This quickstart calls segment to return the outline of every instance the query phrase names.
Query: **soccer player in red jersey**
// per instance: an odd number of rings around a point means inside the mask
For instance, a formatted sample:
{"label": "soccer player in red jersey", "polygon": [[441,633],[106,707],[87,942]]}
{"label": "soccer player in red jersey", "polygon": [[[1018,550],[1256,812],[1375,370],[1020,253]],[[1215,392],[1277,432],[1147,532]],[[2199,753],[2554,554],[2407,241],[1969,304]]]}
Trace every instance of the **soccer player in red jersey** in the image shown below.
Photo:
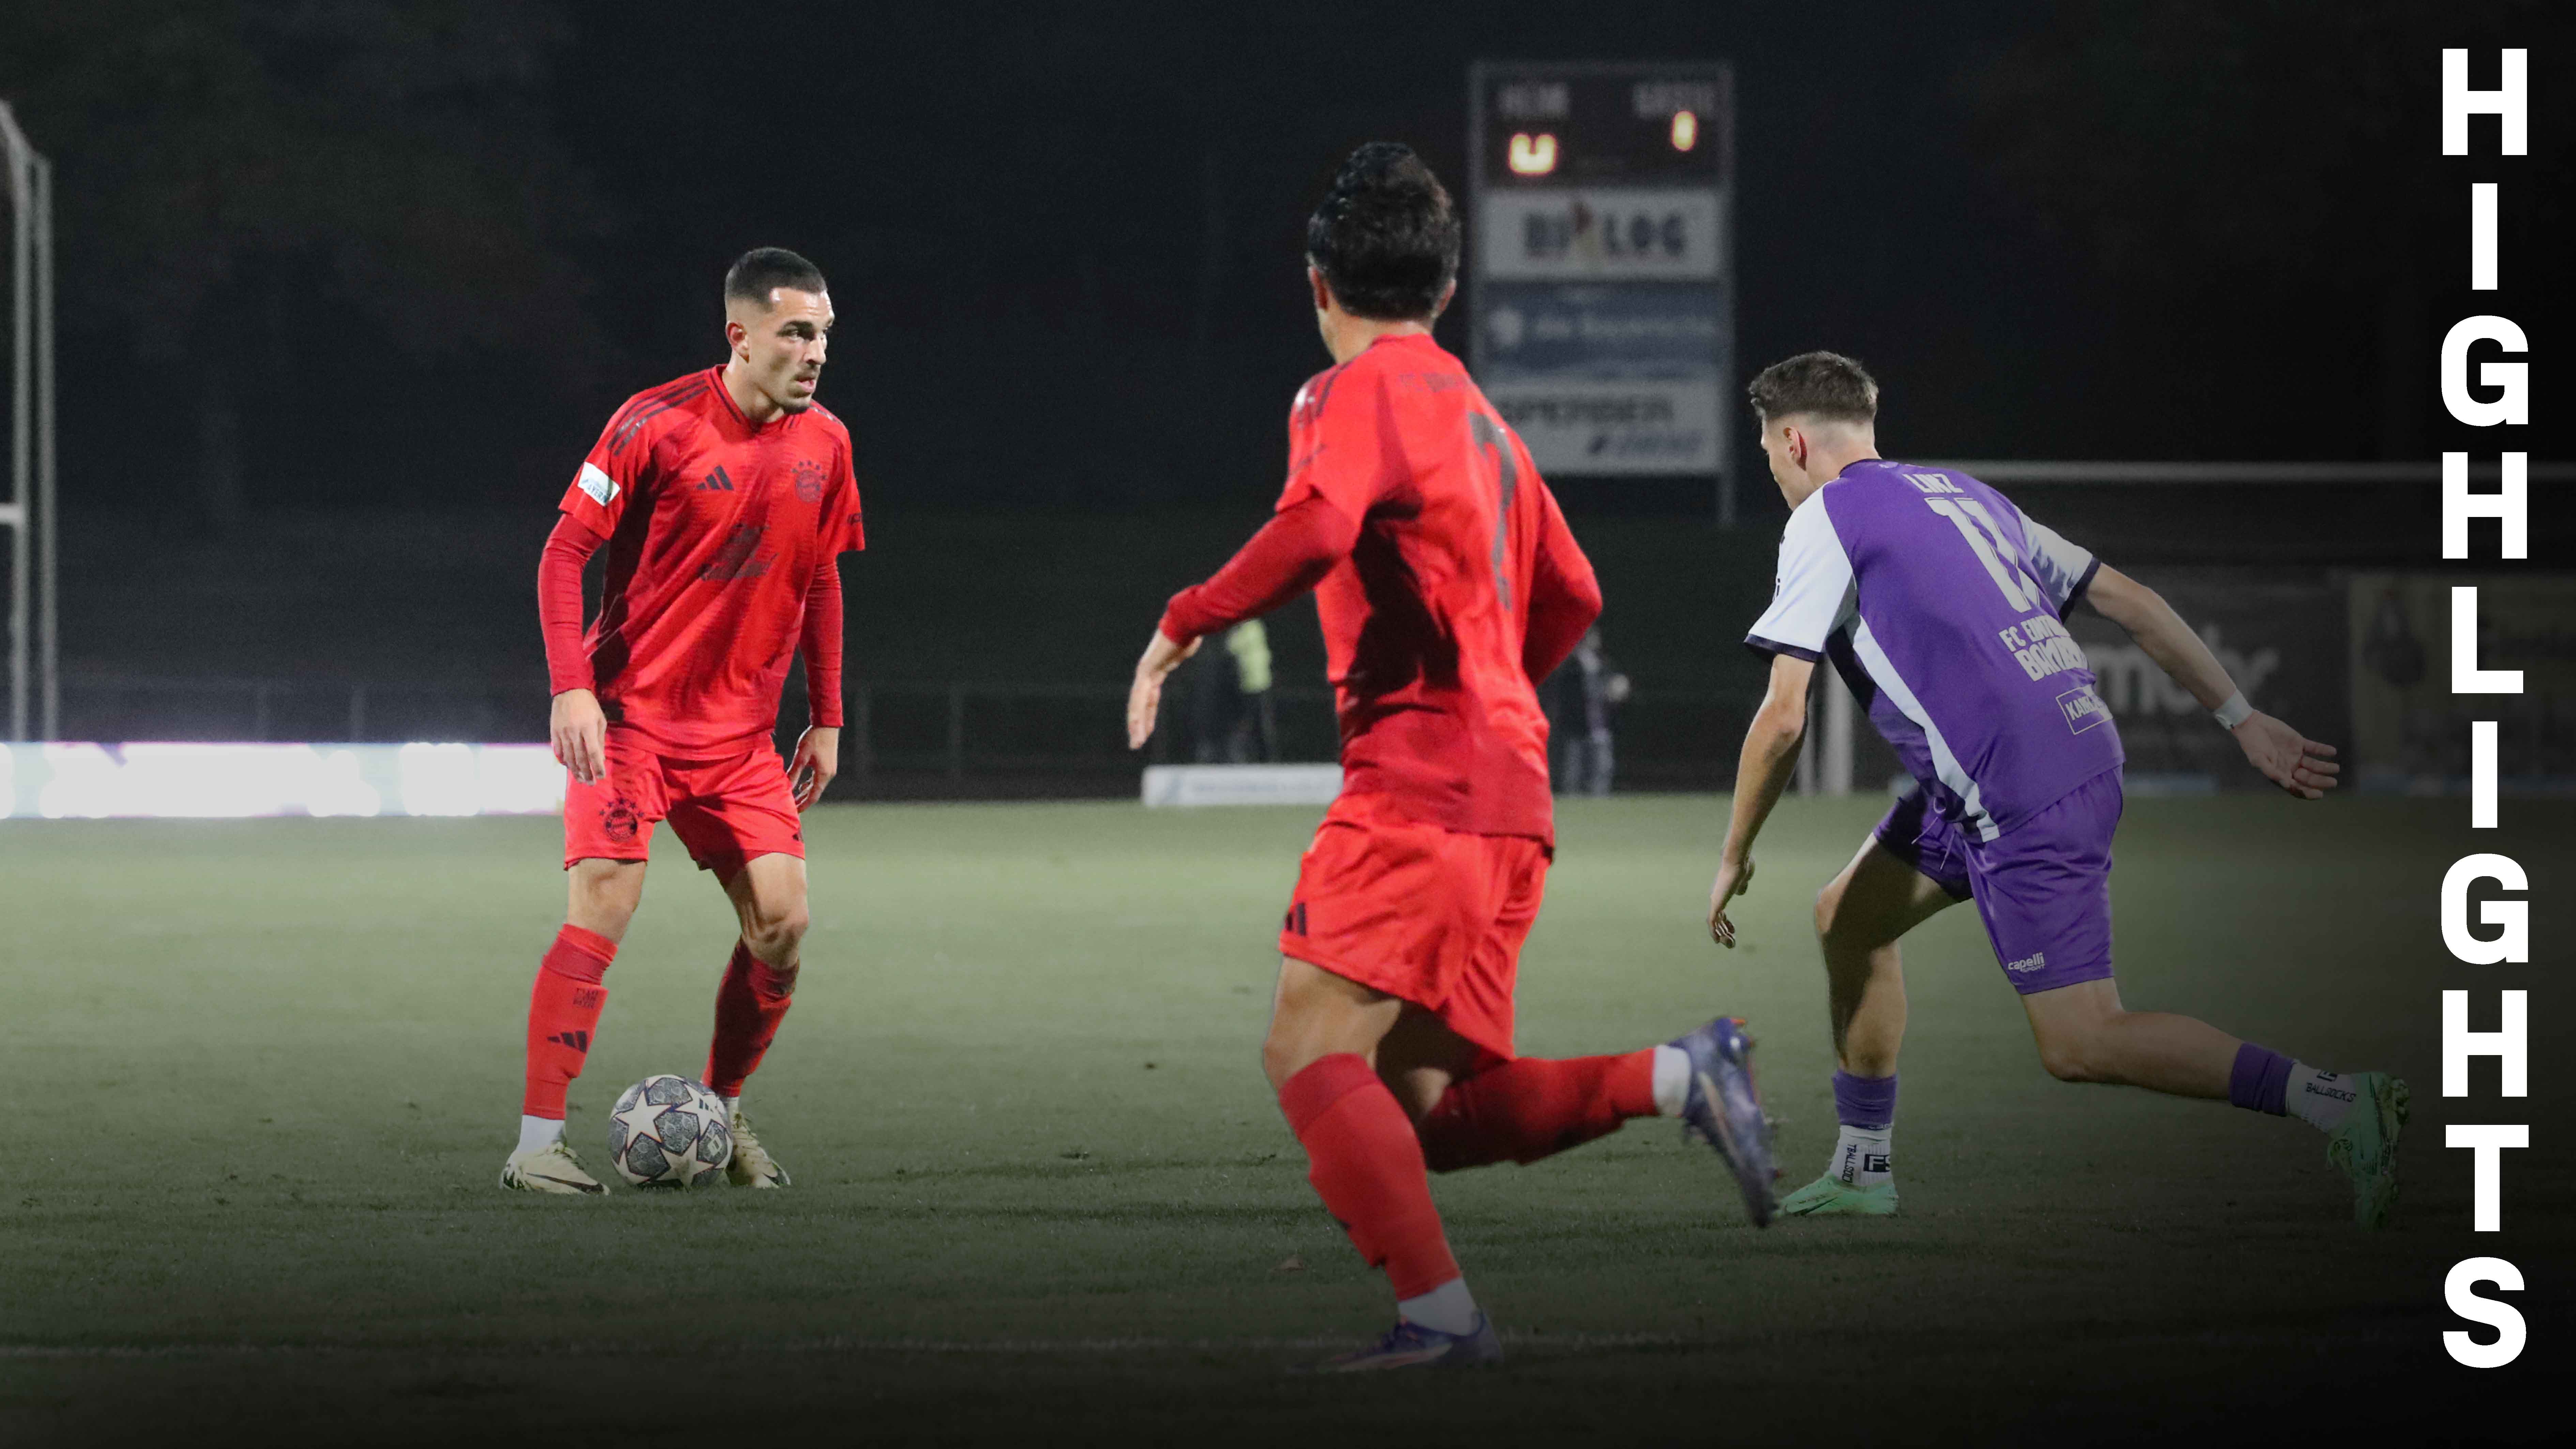
{"label": "soccer player in red jersey", "polygon": [[[607,995],[603,980],[640,899],[653,827],[666,818],[699,867],[714,872],[737,913],[741,931],[718,989],[706,1082],[731,1109],[731,1182],[769,1189],[789,1184],[741,1114],[738,1098],[790,1005],[809,913],[800,812],[819,798],[837,770],[842,634],[838,554],[864,545],[847,428],[813,400],[834,316],[821,272],[796,253],[765,247],[739,258],[725,278],[727,361],[634,396],[615,414],[565,494],[539,570],[539,601],[553,692],[551,743],[571,775],[564,811],[568,917],[537,973],[528,1016],[521,1138],[500,1175],[504,1188],[574,1195],[603,1191],[562,1139],[568,1085],[580,1072]],[[803,649],[812,722],[784,764],[771,741],[791,653]],[[582,567],[604,545],[609,556],[602,610],[583,633]]]}
{"label": "soccer player in red jersey", "polygon": [[1213,579],[1175,595],[1136,668],[1127,715],[1131,748],[1151,737],[1163,678],[1204,639],[1314,588],[1340,717],[1344,786],[1306,852],[1279,940],[1283,961],[1262,1059],[1291,1127],[1310,1157],[1310,1182],[1366,1259],[1390,1276],[1400,1321],[1380,1342],[1322,1365],[1334,1371],[1497,1362],[1500,1340],[1468,1291],[1430,1195],[1427,1172],[1541,1158],[1608,1133],[1633,1116],[1676,1115],[1726,1160],[1757,1223],[1769,1219],[1770,1149],[1739,1021],[1723,1017],[1673,1043],[1618,1055],[1558,1060],[1515,1058],[1513,1000],[1518,950],[1536,918],[1554,839],[1543,721],[1533,688],[1574,648],[1601,608],[1595,576],[1519,440],[1430,328],[1453,294],[1461,228],[1447,192],[1408,147],[1374,142],[1351,155],[1308,225],[1308,274],[1323,340],[1337,365],[1306,383],[1292,407],[1289,477],[1272,519]]}

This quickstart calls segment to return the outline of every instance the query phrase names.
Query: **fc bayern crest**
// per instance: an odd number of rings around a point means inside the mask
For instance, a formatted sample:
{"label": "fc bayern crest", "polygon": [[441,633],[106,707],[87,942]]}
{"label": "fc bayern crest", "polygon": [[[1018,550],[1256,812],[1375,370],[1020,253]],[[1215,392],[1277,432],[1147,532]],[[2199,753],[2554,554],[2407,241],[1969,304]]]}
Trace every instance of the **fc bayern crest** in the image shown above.
{"label": "fc bayern crest", "polygon": [[799,459],[792,466],[791,479],[795,497],[803,503],[819,503],[824,495],[827,477],[822,466],[812,460]]}

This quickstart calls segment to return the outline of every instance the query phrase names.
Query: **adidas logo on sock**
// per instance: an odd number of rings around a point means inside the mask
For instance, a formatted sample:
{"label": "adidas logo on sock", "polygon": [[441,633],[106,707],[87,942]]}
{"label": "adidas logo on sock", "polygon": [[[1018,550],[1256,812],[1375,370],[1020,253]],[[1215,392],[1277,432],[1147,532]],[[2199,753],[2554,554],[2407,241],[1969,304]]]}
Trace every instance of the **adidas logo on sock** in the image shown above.
{"label": "adidas logo on sock", "polygon": [[567,1046],[579,1053],[586,1054],[590,1039],[588,1031],[568,1031],[545,1038],[547,1041]]}

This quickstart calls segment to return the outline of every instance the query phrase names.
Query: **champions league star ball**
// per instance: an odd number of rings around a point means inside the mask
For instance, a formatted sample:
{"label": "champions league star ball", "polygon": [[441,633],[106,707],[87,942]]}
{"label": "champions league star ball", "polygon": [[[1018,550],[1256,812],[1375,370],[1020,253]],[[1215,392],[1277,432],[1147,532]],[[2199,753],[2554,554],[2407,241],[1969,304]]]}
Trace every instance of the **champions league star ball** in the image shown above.
{"label": "champions league star ball", "polygon": [[691,1187],[719,1179],[733,1152],[728,1117],[724,1102],[702,1083],[664,1073],[645,1079],[626,1090],[618,1099],[610,1118],[610,1158],[619,1174],[634,1187]]}

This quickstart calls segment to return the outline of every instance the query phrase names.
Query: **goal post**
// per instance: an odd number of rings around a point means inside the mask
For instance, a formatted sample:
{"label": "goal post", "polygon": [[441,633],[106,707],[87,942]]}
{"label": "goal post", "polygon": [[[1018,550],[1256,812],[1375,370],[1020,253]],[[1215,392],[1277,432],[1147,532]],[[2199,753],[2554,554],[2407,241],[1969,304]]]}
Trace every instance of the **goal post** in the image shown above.
{"label": "goal post", "polygon": [[10,226],[10,427],[9,493],[0,503],[0,523],[9,529],[8,661],[10,706],[8,738],[54,740],[59,734],[59,687],[56,488],[57,474],[53,227],[50,162],[30,144],[8,103],[0,100],[0,152],[5,152],[6,202]]}

